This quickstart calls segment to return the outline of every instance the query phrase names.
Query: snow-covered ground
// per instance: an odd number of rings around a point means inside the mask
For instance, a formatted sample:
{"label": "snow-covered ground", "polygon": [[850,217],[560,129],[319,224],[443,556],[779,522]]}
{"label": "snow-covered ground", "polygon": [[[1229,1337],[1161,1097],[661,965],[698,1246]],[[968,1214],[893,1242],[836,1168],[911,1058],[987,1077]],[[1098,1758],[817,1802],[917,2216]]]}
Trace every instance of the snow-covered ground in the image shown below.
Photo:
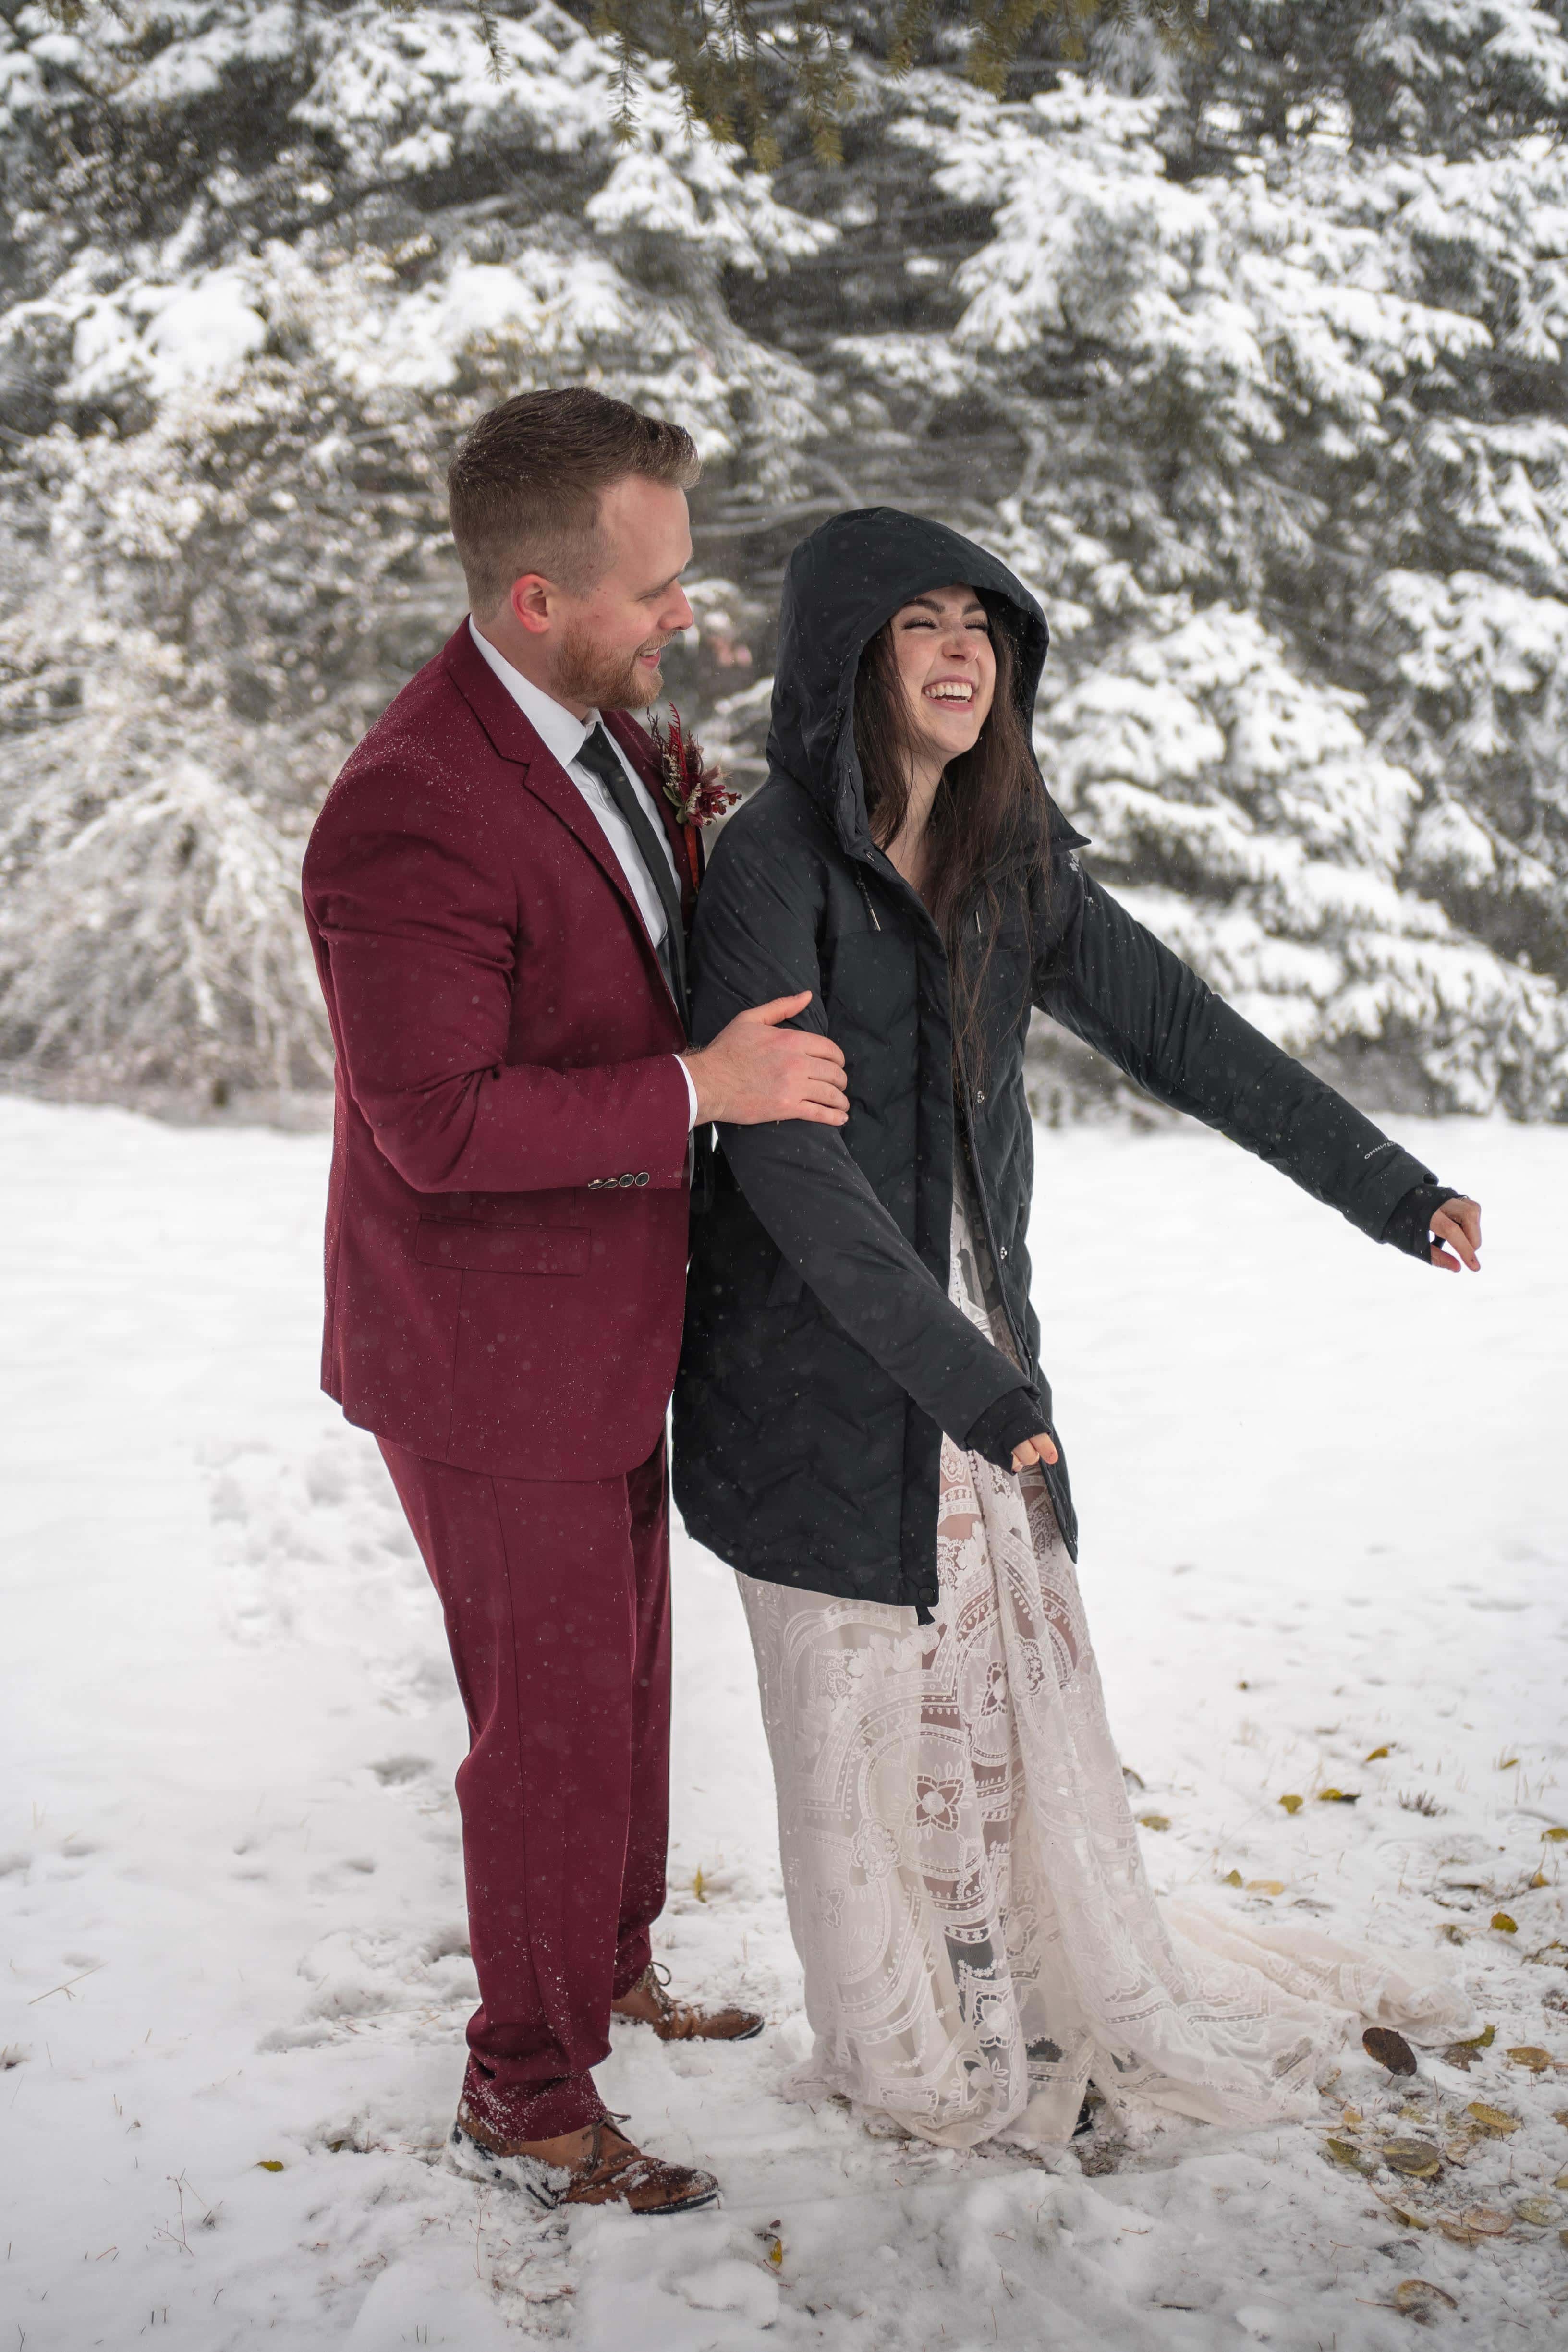
{"label": "snow-covered ground", "polygon": [[[727,2189],[722,2212],[668,2223],[534,2219],[442,2166],[470,2000],[451,1779],[462,1737],[436,1607],[374,1450],[314,1392],[323,1139],[235,1129],[174,1130],[120,1113],[0,1102],[5,1318],[3,1655],[0,2352],[79,2352],[150,2336],[193,2346],[500,2347],[531,2332],[598,2352],[820,2345],[843,2352],[1030,2346],[1372,2351],[1408,2341],[1401,2281],[1443,2289],[1431,2336],[1471,2347],[1561,2344],[1568,2319],[1568,1848],[1563,1626],[1567,1133],[1473,1124],[1403,1130],[1489,1210],[1485,1277],[1446,1280],[1370,1246],[1266,1171],[1205,1135],[1043,1134],[1035,1235],[1039,1300],[1086,1530],[1083,1574],[1125,1762],[1142,1778],[1156,1880],[1213,1903],[1430,1951],[1446,1933],[1495,2040],[1468,2074],[1427,2058],[1412,2093],[1352,2050],[1322,2126],[1255,2135],[1140,2125],[1037,2165],[872,2138],[845,2112],[784,2106],[773,2086],[805,2044],[749,1653],[731,1580],[709,1555],[679,1546],[675,1850],[660,1946],[681,1990],[736,1990],[766,2009],[771,2031],[743,2050],[665,2049],[636,2028],[621,2033],[603,2088],[653,2147],[712,2162]],[[1394,2109],[1412,2102],[1448,2152],[1436,2185],[1403,2184],[1423,2229],[1396,2217],[1397,2178],[1324,2159],[1329,2129],[1367,2166]],[[1458,2122],[1477,2101],[1519,2127],[1473,2138]],[[1506,2236],[1442,2232],[1479,2207],[1510,2222]],[[1555,2062],[1539,2074],[1506,2055],[1522,2044]]]}

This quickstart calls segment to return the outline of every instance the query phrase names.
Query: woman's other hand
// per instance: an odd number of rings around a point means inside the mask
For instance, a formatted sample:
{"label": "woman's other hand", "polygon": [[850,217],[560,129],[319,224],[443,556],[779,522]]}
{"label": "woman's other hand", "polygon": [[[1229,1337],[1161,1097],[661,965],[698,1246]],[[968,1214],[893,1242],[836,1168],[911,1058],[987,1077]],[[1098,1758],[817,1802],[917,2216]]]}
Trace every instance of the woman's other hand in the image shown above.
{"label": "woman's other hand", "polygon": [[1481,1213],[1479,1202],[1464,1196],[1455,1196],[1432,1215],[1430,1230],[1434,1241],[1430,1253],[1432,1265],[1447,1271],[1460,1271],[1461,1265],[1472,1271],[1479,1271],[1479,1251],[1481,1244]]}
{"label": "woman's other hand", "polygon": [[1030,1467],[1057,1463],[1058,1457],[1058,1449],[1048,1433],[1042,1431],[1013,1449],[1013,1469],[1019,1473]]}

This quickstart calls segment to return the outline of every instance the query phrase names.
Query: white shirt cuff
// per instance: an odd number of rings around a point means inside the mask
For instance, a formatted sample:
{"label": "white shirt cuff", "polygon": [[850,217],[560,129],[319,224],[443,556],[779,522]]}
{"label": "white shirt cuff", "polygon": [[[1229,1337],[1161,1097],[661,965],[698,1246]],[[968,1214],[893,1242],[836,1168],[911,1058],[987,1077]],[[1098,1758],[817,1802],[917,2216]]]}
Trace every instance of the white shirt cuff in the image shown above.
{"label": "white shirt cuff", "polygon": [[698,1097],[695,1082],[683,1057],[678,1055],[676,1058],[686,1084],[689,1101],[689,1133],[693,1131],[698,1121]]}

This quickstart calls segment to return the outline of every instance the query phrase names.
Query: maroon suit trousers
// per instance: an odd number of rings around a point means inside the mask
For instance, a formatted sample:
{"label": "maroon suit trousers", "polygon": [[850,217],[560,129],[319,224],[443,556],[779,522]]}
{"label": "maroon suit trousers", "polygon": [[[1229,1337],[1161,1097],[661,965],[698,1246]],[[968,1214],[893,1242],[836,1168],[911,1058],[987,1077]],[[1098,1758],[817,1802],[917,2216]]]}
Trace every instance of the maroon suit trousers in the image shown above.
{"label": "maroon suit trousers", "polygon": [[382,1452],[440,1599],[471,1742],[458,1775],[471,1945],[481,2000],[467,2034],[474,2065],[490,2081],[518,2137],[543,2139],[590,2124],[605,2115],[589,2071],[607,2055],[609,2003],[635,1985],[650,1959],[648,1928],[665,1900],[670,1651],[668,1499],[663,1437],[650,1458],[630,1473],[593,1482],[533,1482],[462,1470],[382,1441]]}

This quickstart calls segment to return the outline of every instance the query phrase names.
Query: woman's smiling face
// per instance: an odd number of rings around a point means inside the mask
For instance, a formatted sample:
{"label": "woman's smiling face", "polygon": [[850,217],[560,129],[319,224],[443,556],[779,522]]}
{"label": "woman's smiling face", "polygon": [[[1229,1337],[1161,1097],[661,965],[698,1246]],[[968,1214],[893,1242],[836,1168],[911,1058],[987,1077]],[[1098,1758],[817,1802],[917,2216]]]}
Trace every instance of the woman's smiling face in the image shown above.
{"label": "woman's smiling face", "polygon": [[995,658],[986,610],[973,588],[960,585],[924,592],[900,609],[892,622],[892,641],[917,756],[945,762],[973,747],[991,708],[995,684]]}

